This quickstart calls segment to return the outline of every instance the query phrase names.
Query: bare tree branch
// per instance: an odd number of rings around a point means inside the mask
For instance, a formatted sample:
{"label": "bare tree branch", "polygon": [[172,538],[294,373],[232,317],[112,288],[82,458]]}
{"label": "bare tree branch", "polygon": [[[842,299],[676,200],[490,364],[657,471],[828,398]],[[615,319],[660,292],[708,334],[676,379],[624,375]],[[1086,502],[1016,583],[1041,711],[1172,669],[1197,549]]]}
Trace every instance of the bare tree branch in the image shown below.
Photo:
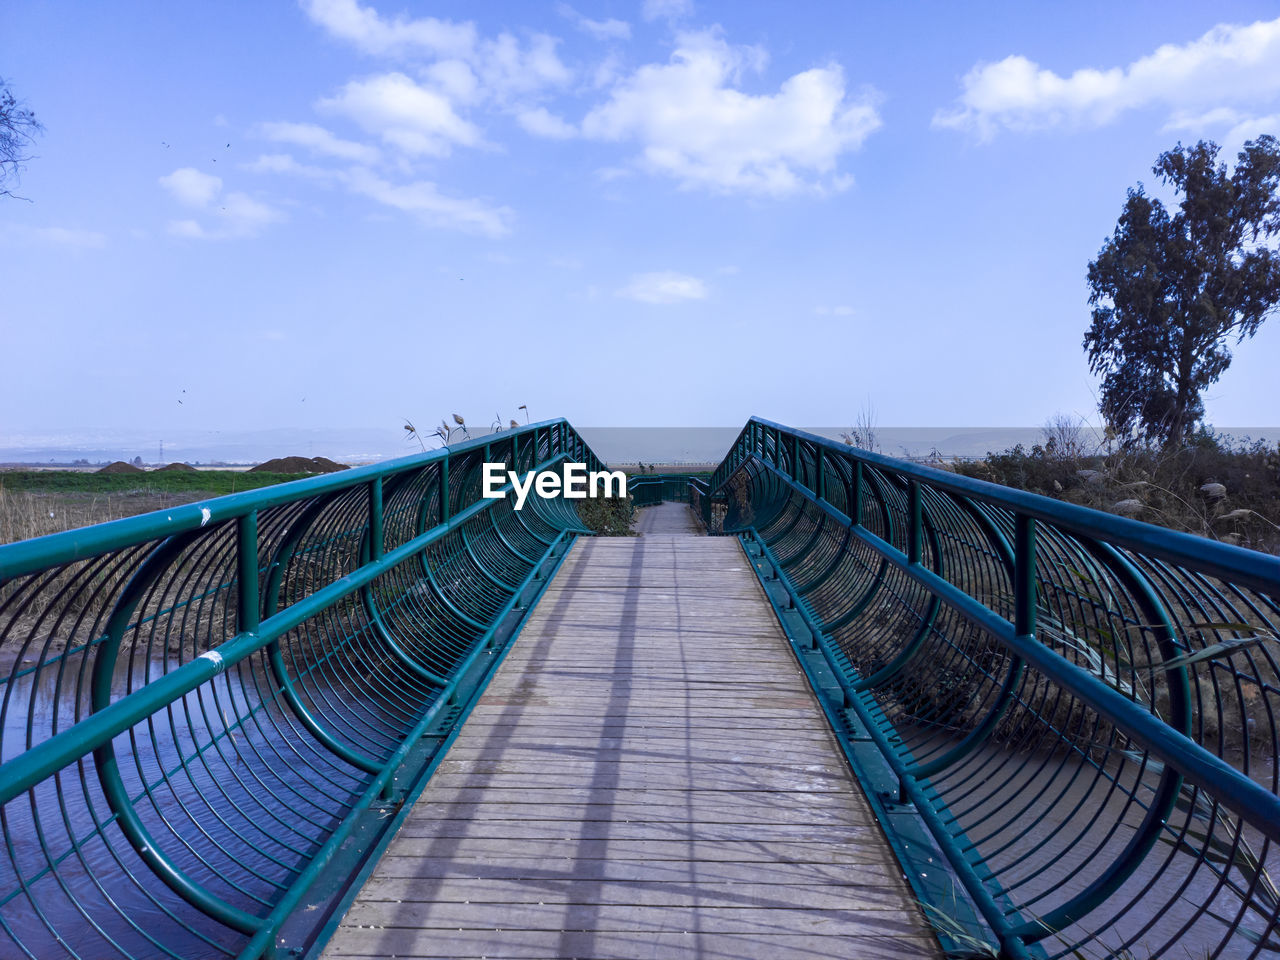
{"label": "bare tree branch", "polygon": [[0,197],[10,197],[18,199],[29,199],[16,195],[6,184],[17,184],[24,164],[32,158],[28,151],[34,144],[36,136],[44,129],[32,110],[24,106],[15,96],[4,79],[0,77]]}

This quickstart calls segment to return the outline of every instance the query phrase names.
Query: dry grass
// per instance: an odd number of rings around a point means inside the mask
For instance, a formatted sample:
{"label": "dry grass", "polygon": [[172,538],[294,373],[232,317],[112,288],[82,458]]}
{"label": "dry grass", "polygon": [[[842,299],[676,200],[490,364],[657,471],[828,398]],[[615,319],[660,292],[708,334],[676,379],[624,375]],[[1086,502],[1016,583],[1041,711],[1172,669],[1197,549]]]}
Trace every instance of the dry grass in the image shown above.
{"label": "dry grass", "polygon": [[0,544],[14,542],[140,514],[206,498],[209,494],[202,492],[168,493],[164,492],[84,493],[21,491],[8,490],[0,479]]}

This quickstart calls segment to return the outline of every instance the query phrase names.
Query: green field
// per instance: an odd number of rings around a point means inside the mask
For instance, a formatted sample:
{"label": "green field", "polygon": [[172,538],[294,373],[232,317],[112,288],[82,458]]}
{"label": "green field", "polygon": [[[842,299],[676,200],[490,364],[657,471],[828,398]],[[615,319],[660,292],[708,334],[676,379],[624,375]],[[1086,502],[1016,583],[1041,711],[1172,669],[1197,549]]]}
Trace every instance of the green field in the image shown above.
{"label": "green field", "polygon": [[106,474],[89,472],[47,470],[43,471],[0,471],[0,488],[10,492],[77,493],[100,494],[161,493],[203,494],[216,496],[253,489],[313,476],[317,474],[281,474],[262,472],[224,471],[159,471],[139,473]]}
{"label": "green field", "polygon": [[192,502],[317,475],[226,471],[173,471],[113,474],[70,471],[0,471],[0,544],[37,537]]}

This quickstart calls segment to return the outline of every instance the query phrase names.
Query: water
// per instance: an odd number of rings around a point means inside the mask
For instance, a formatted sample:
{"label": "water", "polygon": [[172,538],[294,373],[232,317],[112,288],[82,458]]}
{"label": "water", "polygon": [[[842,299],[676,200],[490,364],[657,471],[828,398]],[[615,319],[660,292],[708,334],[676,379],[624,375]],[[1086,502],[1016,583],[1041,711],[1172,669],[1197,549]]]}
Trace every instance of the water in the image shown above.
{"label": "water", "polygon": [[[372,462],[419,453],[422,447],[407,437],[400,422],[377,428],[292,428],[248,431],[203,430],[179,434],[130,430],[94,430],[0,435],[0,463],[70,463],[81,458],[95,464],[141,457],[144,463],[171,462],[256,464],[280,455],[323,456],[348,464]],[[715,427],[645,427],[585,426],[577,429],[602,459],[612,463],[718,464],[740,432],[743,424]],[[945,457],[983,457],[989,452],[1002,451],[1020,443],[1027,447],[1045,440],[1041,427],[1025,426],[958,427],[954,426],[888,426],[875,428],[879,452],[895,457],[924,458],[936,453]],[[1280,441],[1280,427],[1225,427],[1218,431],[1233,437]],[[801,428],[837,441],[853,424]],[[486,433],[488,428],[473,430],[474,437]]]}

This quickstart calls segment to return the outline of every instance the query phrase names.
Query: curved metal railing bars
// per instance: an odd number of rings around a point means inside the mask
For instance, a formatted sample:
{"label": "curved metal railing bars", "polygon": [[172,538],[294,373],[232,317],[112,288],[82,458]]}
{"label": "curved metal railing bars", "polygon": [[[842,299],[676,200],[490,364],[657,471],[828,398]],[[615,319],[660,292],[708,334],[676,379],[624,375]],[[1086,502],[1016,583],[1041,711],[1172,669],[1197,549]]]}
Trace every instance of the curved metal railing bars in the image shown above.
{"label": "curved metal railing bars", "polygon": [[0,548],[0,955],[36,957],[256,957],[300,955],[324,939],[324,927],[398,825],[480,688],[578,533],[587,533],[570,501],[530,497],[518,512],[509,498],[483,498],[483,463],[501,462],[521,473],[574,461],[604,467],[568,423],[557,419],[420,455],[197,503]]}
{"label": "curved metal railing bars", "polygon": [[1280,790],[1280,559],[864,451],[753,417],[698,497],[703,505],[724,499],[724,531],[738,533],[874,804],[906,872],[945,943],[960,953],[979,938],[1005,957],[1280,957]]}
{"label": "curved metal railing bars", "polygon": [[688,498],[691,508],[700,519],[709,536],[722,534],[725,509],[724,499],[713,496],[707,479],[696,477],[688,480]]}
{"label": "curved metal railing bars", "polygon": [[647,474],[628,477],[628,493],[633,499],[635,506],[640,507],[666,502],[689,502],[691,496],[690,485],[696,478],[690,474]]}

